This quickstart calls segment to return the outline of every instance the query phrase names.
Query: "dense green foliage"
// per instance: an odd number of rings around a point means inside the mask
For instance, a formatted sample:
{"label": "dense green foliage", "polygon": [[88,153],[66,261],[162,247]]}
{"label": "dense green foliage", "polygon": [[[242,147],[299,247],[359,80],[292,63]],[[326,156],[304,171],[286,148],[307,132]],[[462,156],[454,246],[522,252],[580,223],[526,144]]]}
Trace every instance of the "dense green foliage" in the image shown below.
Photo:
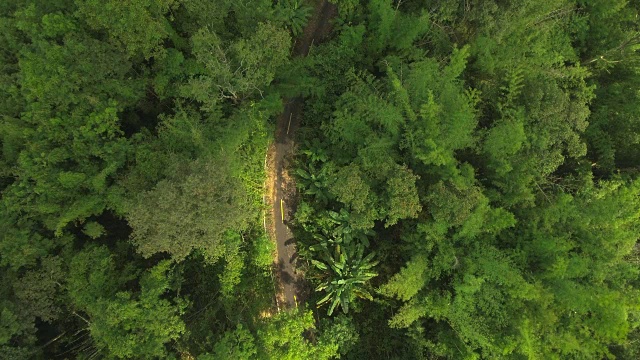
{"label": "dense green foliage", "polygon": [[[315,329],[319,341],[309,341],[303,334],[316,328],[311,313],[284,313],[274,318],[265,317],[273,306],[274,286],[271,270],[273,246],[264,234],[261,215],[264,177],[263,156],[273,132],[273,119],[282,109],[281,96],[270,88],[280,68],[289,62],[293,36],[299,33],[310,15],[310,7],[302,3],[258,1],[248,4],[232,1],[166,0],[104,1],[43,1],[15,0],[0,4],[0,66],[1,222],[4,230],[0,236],[1,294],[0,359],[97,358],[139,359],[150,358],[282,358],[281,354],[330,358],[341,345]],[[344,321],[336,323],[344,334],[354,331]]]}
{"label": "dense green foliage", "polygon": [[[307,57],[291,56],[309,21],[317,26],[321,1],[283,0],[49,0],[10,0],[0,3],[0,278],[0,359],[374,359],[636,359],[640,357],[640,117],[640,2],[633,0],[332,0],[338,10],[329,39],[314,42]],[[286,97],[304,99],[294,173],[300,201],[292,224],[300,258],[297,262],[312,292],[299,309],[275,312],[272,243],[263,230],[264,160]]]}
{"label": "dense green foliage", "polygon": [[[637,340],[640,303],[637,235],[640,228],[640,184],[637,179],[638,137],[638,3],[623,1],[368,1],[337,1],[341,16],[334,37],[302,62],[307,76],[317,78],[324,91],[307,99],[298,168],[302,200],[296,216],[302,255],[311,261],[307,275],[322,291],[344,257],[334,256],[331,265],[317,248],[335,248],[346,228],[352,242],[377,258],[372,277],[357,286],[375,295],[367,301],[350,294],[349,313],[361,337],[346,358],[450,359],[503,358],[560,359],[637,358],[640,354]],[[321,292],[314,295],[319,306],[328,305],[330,315],[335,305]]]}

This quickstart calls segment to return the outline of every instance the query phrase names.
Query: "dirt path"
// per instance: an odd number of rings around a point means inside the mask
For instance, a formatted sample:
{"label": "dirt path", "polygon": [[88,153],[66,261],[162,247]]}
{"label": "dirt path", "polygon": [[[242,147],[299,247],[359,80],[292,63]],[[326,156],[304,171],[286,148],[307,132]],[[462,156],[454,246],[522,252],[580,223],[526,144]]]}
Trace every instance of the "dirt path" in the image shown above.
{"label": "dirt path", "polygon": [[[288,173],[289,162],[294,152],[294,135],[298,127],[302,116],[303,104],[303,98],[285,99],[285,107],[284,111],[277,120],[276,141],[269,154],[271,170],[270,183],[271,198],[273,209],[271,219],[271,233],[275,238],[277,246],[277,256],[276,267],[280,288],[280,293],[277,298],[279,308],[296,306],[304,299],[302,278],[296,273],[295,264],[297,256],[294,237],[287,225],[295,210],[295,185]],[[331,4],[326,0],[317,0],[315,10],[307,25],[303,34],[296,42],[294,49],[294,56],[307,56],[313,44],[318,44],[328,36],[331,30],[331,19],[338,13],[335,5]]]}

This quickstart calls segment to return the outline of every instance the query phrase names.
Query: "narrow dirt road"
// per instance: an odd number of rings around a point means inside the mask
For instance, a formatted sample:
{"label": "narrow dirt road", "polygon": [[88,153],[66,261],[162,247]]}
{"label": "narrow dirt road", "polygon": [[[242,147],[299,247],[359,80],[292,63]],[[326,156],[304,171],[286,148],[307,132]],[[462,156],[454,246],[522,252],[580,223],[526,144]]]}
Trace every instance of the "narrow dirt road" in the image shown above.
{"label": "narrow dirt road", "polygon": [[[271,197],[273,209],[272,214],[273,233],[277,246],[277,258],[276,267],[281,293],[278,300],[278,308],[297,306],[303,298],[302,293],[303,288],[301,279],[296,272],[295,263],[297,256],[294,237],[287,224],[292,218],[295,204],[292,203],[295,196],[295,186],[288,172],[289,163],[294,151],[294,135],[302,117],[303,103],[303,98],[285,99],[285,110],[277,119],[276,142],[273,148],[270,162],[273,167],[272,186],[270,187],[273,193]],[[328,36],[331,30],[331,20],[337,13],[337,8],[326,0],[317,0],[314,12],[307,25],[302,36],[296,42],[294,49],[294,56],[307,56],[313,44],[318,44]]]}

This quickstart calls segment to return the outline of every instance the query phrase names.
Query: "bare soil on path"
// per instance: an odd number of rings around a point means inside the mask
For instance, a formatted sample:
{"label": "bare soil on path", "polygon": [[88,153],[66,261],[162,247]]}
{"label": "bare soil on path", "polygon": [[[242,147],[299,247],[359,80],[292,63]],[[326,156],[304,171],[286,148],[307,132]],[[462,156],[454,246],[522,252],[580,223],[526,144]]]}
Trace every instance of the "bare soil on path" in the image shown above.
{"label": "bare soil on path", "polygon": [[[285,99],[285,108],[282,114],[277,119],[275,142],[268,152],[267,163],[269,177],[267,187],[272,209],[268,227],[270,234],[276,242],[277,256],[275,267],[279,288],[276,297],[278,308],[290,308],[298,305],[305,298],[303,278],[296,271],[296,266],[297,253],[293,234],[287,225],[295,211],[295,185],[288,171],[295,149],[295,133],[300,124],[304,103],[302,98]],[[326,0],[317,0],[314,12],[301,36],[294,45],[294,56],[307,56],[314,43],[318,44],[330,34],[332,25],[331,20],[337,13],[337,8]]]}

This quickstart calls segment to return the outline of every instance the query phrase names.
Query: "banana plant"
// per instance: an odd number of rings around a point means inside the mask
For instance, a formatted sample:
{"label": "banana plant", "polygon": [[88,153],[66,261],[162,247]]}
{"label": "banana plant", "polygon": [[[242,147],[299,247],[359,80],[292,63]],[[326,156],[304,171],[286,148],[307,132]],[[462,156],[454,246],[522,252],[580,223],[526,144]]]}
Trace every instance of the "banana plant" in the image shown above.
{"label": "banana plant", "polygon": [[298,168],[295,173],[298,177],[297,185],[305,195],[313,195],[319,203],[324,204],[328,203],[329,199],[328,188],[328,179],[326,167],[320,167],[318,170],[312,163],[306,168],[308,169]]}
{"label": "banana plant", "polygon": [[367,247],[369,246],[368,236],[374,235],[373,230],[364,230],[355,228],[352,226],[351,215],[344,207],[338,212],[328,210],[327,215],[329,222],[335,226],[330,233],[337,238],[343,239],[344,243],[348,244],[355,240]]}
{"label": "banana plant", "polygon": [[318,307],[329,304],[327,315],[331,315],[337,306],[341,306],[344,313],[348,313],[350,302],[356,298],[373,299],[371,293],[366,289],[368,281],[378,274],[372,269],[379,263],[374,260],[375,252],[364,256],[364,248],[361,244],[355,245],[342,245],[336,244],[331,252],[326,246],[315,247],[320,258],[311,260],[312,265],[320,272],[320,282],[315,291],[323,291],[327,294],[317,302]]}
{"label": "banana plant", "polygon": [[301,34],[310,16],[311,16],[312,8],[306,5],[303,0],[279,0],[275,8],[274,15],[277,20],[290,28],[294,36]]}
{"label": "banana plant", "polygon": [[325,149],[321,145],[320,141],[316,138],[312,139],[314,140],[309,141],[305,141],[304,145],[305,149],[300,152],[305,155],[310,161],[312,163],[319,162],[323,163],[327,161],[329,157]]}

